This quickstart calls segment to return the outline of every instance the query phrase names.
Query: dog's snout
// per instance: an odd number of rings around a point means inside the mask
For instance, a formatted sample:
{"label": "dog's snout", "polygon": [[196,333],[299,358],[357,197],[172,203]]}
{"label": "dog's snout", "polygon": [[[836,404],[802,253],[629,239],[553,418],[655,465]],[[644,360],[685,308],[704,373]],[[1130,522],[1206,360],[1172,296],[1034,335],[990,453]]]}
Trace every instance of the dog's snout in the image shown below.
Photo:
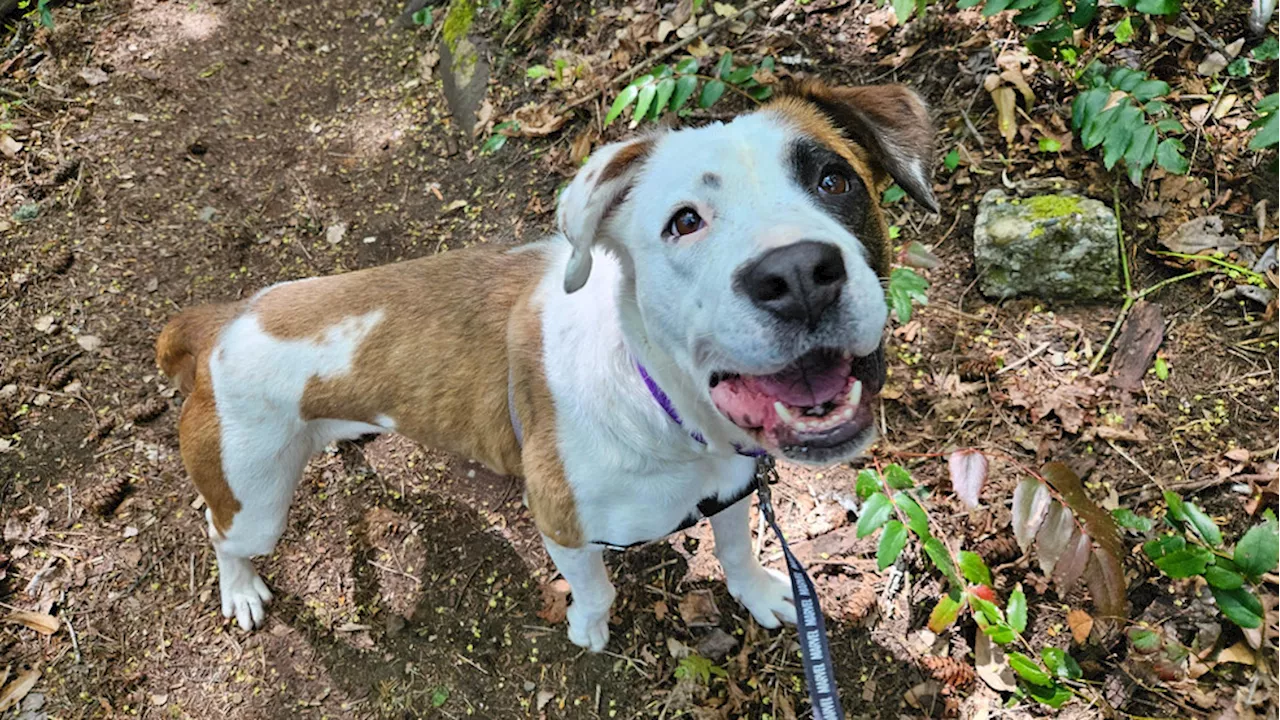
{"label": "dog's snout", "polygon": [[739,272],[738,283],[740,289],[756,306],[784,320],[804,323],[811,328],[816,326],[825,310],[837,300],[848,276],[840,249],[836,245],[815,241],[801,241],[770,250]]}

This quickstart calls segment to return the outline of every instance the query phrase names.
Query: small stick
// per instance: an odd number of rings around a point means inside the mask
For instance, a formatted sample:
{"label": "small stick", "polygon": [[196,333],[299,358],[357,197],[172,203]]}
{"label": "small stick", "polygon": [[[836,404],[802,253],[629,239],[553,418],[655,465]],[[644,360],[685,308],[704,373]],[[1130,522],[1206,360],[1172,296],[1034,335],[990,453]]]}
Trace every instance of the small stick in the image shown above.
{"label": "small stick", "polygon": [[1014,362],[998,370],[995,375],[1000,375],[1015,369],[1028,362],[1048,348],[1051,343],[1045,342],[1038,346],[1025,356]]}
{"label": "small stick", "polygon": [[64,609],[60,614],[67,627],[72,640],[75,660],[78,665],[83,661],[77,633],[69,616]]}
{"label": "small stick", "polygon": [[460,653],[454,652],[457,658],[470,665],[485,675],[489,675],[489,672],[482,667]]}

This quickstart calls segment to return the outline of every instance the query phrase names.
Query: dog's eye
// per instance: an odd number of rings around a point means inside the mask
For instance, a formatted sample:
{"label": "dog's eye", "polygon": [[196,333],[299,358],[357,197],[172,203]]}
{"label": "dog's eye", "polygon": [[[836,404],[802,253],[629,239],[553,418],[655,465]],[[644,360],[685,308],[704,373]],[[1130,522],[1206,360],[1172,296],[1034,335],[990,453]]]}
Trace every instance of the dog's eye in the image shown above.
{"label": "dog's eye", "polygon": [[819,183],[819,188],[824,194],[831,195],[841,195],[847,193],[850,187],[850,183],[847,177],[843,174],[837,171],[825,172]]}
{"label": "dog's eye", "polygon": [[693,233],[704,227],[705,223],[699,214],[691,208],[682,208],[675,213],[670,220],[667,231],[670,236],[677,237],[685,236]]}

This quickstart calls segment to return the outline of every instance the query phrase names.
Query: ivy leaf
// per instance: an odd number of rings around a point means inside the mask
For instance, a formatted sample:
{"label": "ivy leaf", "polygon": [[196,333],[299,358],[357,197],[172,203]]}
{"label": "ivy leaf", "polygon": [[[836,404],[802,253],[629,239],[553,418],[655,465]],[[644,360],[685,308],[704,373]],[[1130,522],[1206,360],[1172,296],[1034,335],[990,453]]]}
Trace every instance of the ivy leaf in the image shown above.
{"label": "ivy leaf", "polygon": [[975,553],[967,551],[960,551],[958,563],[961,574],[972,584],[989,586],[993,585],[991,574],[983,559]]}
{"label": "ivy leaf", "polygon": [[1189,170],[1189,162],[1182,154],[1185,150],[1185,145],[1179,140],[1175,138],[1166,138],[1157,146],[1156,160],[1160,167],[1174,174],[1185,175]]}
{"label": "ivy leaf", "polygon": [[1017,632],[1021,633],[1026,629],[1027,615],[1027,601],[1020,582],[1015,588],[1009,599],[1007,610],[1008,621],[1011,627]]}
{"label": "ivy leaf", "polygon": [[907,529],[899,520],[890,520],[885,526],[877,550],[876,556],[878,569],[882,571],[894,564],[905,546],[907,539]]}
{"label": "ivy leaf", "polygon": [[927,296],[926,291],[930,285],[926,280],[909,268],[900,267],[893,269],[890,276],[888,293],[890,297],[890,303],[899,322],[904,324],[910,321],[913,301],[923,305],[927,305]]}
{"label": "ivy leaf", "polygon": [[1127,529],[1134,530],[1144,533],[1148,532],[1153,528],[1154,524],[1152,520],[1138,515],[1131,510],[1126,508],[1118,508],[1112,511],[1112,515],[1118,525]]}
{"label": "ivy leaf", "polygon": [[893,510],[892,504],[888,497],[882,492],[876,492],[869,497],[864,505],[856,527],[856,534],[858,538],[863,538],[873,533],[885,524],[889,519]]}
{"label": "ivy leaf", "polygon": [[697,77],[693,75],[684,75],[678,78],[670,103],[671,111],[678,111],[683,108],[693,95],[698,83]]}
{"label": "ivy leaf", "polygon": [[883,487],[878,474],[873,469],[864,469],[858,474],[855,486],[855,491],[860,499],[865,500]]}
{"label": "ivy leaf", "polygon": [[711,107],[724,94],[726,87],[724,82],[720,80],[713,80],[706,83],[703,88],[698,101],[699,107],[705,109]]}
{"label": "ivy leaf", "polygon": [[615,100],[605,118],[605,125],[607,126],[613,122],[627,107],[636,101],[640,91],[638,87],[633,83],[625,88]]}
{"label": "ivy leaf", "polygon": [[1040,667],[1034,660],[1019,652],[1013,651],[1008,654],[1009,663],[1016,673],[1024,680],[1033,685],[1042,686],[1050,686],[1054,684],[1052,680]]}
{"label": "ivy leaf", "polygon": [[965,449],[953,452],[948,459],[948,469],[955,495],[970,508],[978,508],[981,504],[979,498],[983,486],[988,476],[989,462],[984,454],[974,449]]}
{"label": "ivy leaf", "polygon": [[1211,586],[1210,589],[1223,615],[1242,628],[1253,629],[1261,626],[1264,614],[1262,604],[1256,595],[1246,588],[1224,589]]}
{"label": "ivy leaf", "polygon": [[889,487],[896,490],[902,490],[914,487],[914,483],[909,473],[899,465],[895,463],[885,467],[883,474],[884,480]]}
{"label": "ivy leaf", "polygon": [[889,205],[898,202],[906,196],[906,191],[896,184],[893,184],[882,193],[882,204]]}
{"label": "ivy leaf", "polygon": [[1280,556],[1280,531],[1274,518],[1269,518],[1267,522],[1255,526],[1246,533],[1236,546],[1233,556],[1234,562],[1240,571],[1253,579],[1276,569]]}
{"label": "ivy leaf", "polygon": [[963,604],[955,600],[948,595],[943,595],[930,613],[928,624],[929,629],[936,634],[940,634],[958,618],[960,612],[963,608]]}

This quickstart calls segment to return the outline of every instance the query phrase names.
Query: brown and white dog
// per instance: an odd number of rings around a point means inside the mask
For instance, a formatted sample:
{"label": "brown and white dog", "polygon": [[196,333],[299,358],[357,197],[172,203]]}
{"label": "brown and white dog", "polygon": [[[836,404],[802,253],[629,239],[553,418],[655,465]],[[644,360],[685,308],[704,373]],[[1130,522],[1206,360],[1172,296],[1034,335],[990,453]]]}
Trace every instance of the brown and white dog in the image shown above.
{"label": "brown and white dog", "polygon": [[208,525],[219,566],[223,614],[249,630],[262,625],[269,592],[249,558],[271,552],[284,530],[292,495],[309,457],[334,440],[392,431],[525,479],[525,499],[552,559],[572,588],[568,635],[574,643],[598,652],[606,645],[613,590],[602,556],[603,548],[661,538],[698,514],[702,501],[730,505],[710,519],[729,591],[766,628],[796,619],[789,583],[782,574],[764,568],[751,551],[748,516],[754,461],[737,452],[747,447],[805,463],[849,460],[875,436],[872,400],[884,381],[882,335],[888,314],[881,282],[888,275],[890,248],[878,195],[894,179],[917,201],[936,211],[931,185],[932,135],[925,107],[913,92],[901,86],[834,87],[802,83],[754,113],[704,127],[663,132],[600,148],[559,199],[557,236],[526,246],[469,249],[342,275],[277,284],[243,302],[190,309],[168,323],[157,343],[157,362],[186,394],[180,422],[181,456],[207,506]]}

